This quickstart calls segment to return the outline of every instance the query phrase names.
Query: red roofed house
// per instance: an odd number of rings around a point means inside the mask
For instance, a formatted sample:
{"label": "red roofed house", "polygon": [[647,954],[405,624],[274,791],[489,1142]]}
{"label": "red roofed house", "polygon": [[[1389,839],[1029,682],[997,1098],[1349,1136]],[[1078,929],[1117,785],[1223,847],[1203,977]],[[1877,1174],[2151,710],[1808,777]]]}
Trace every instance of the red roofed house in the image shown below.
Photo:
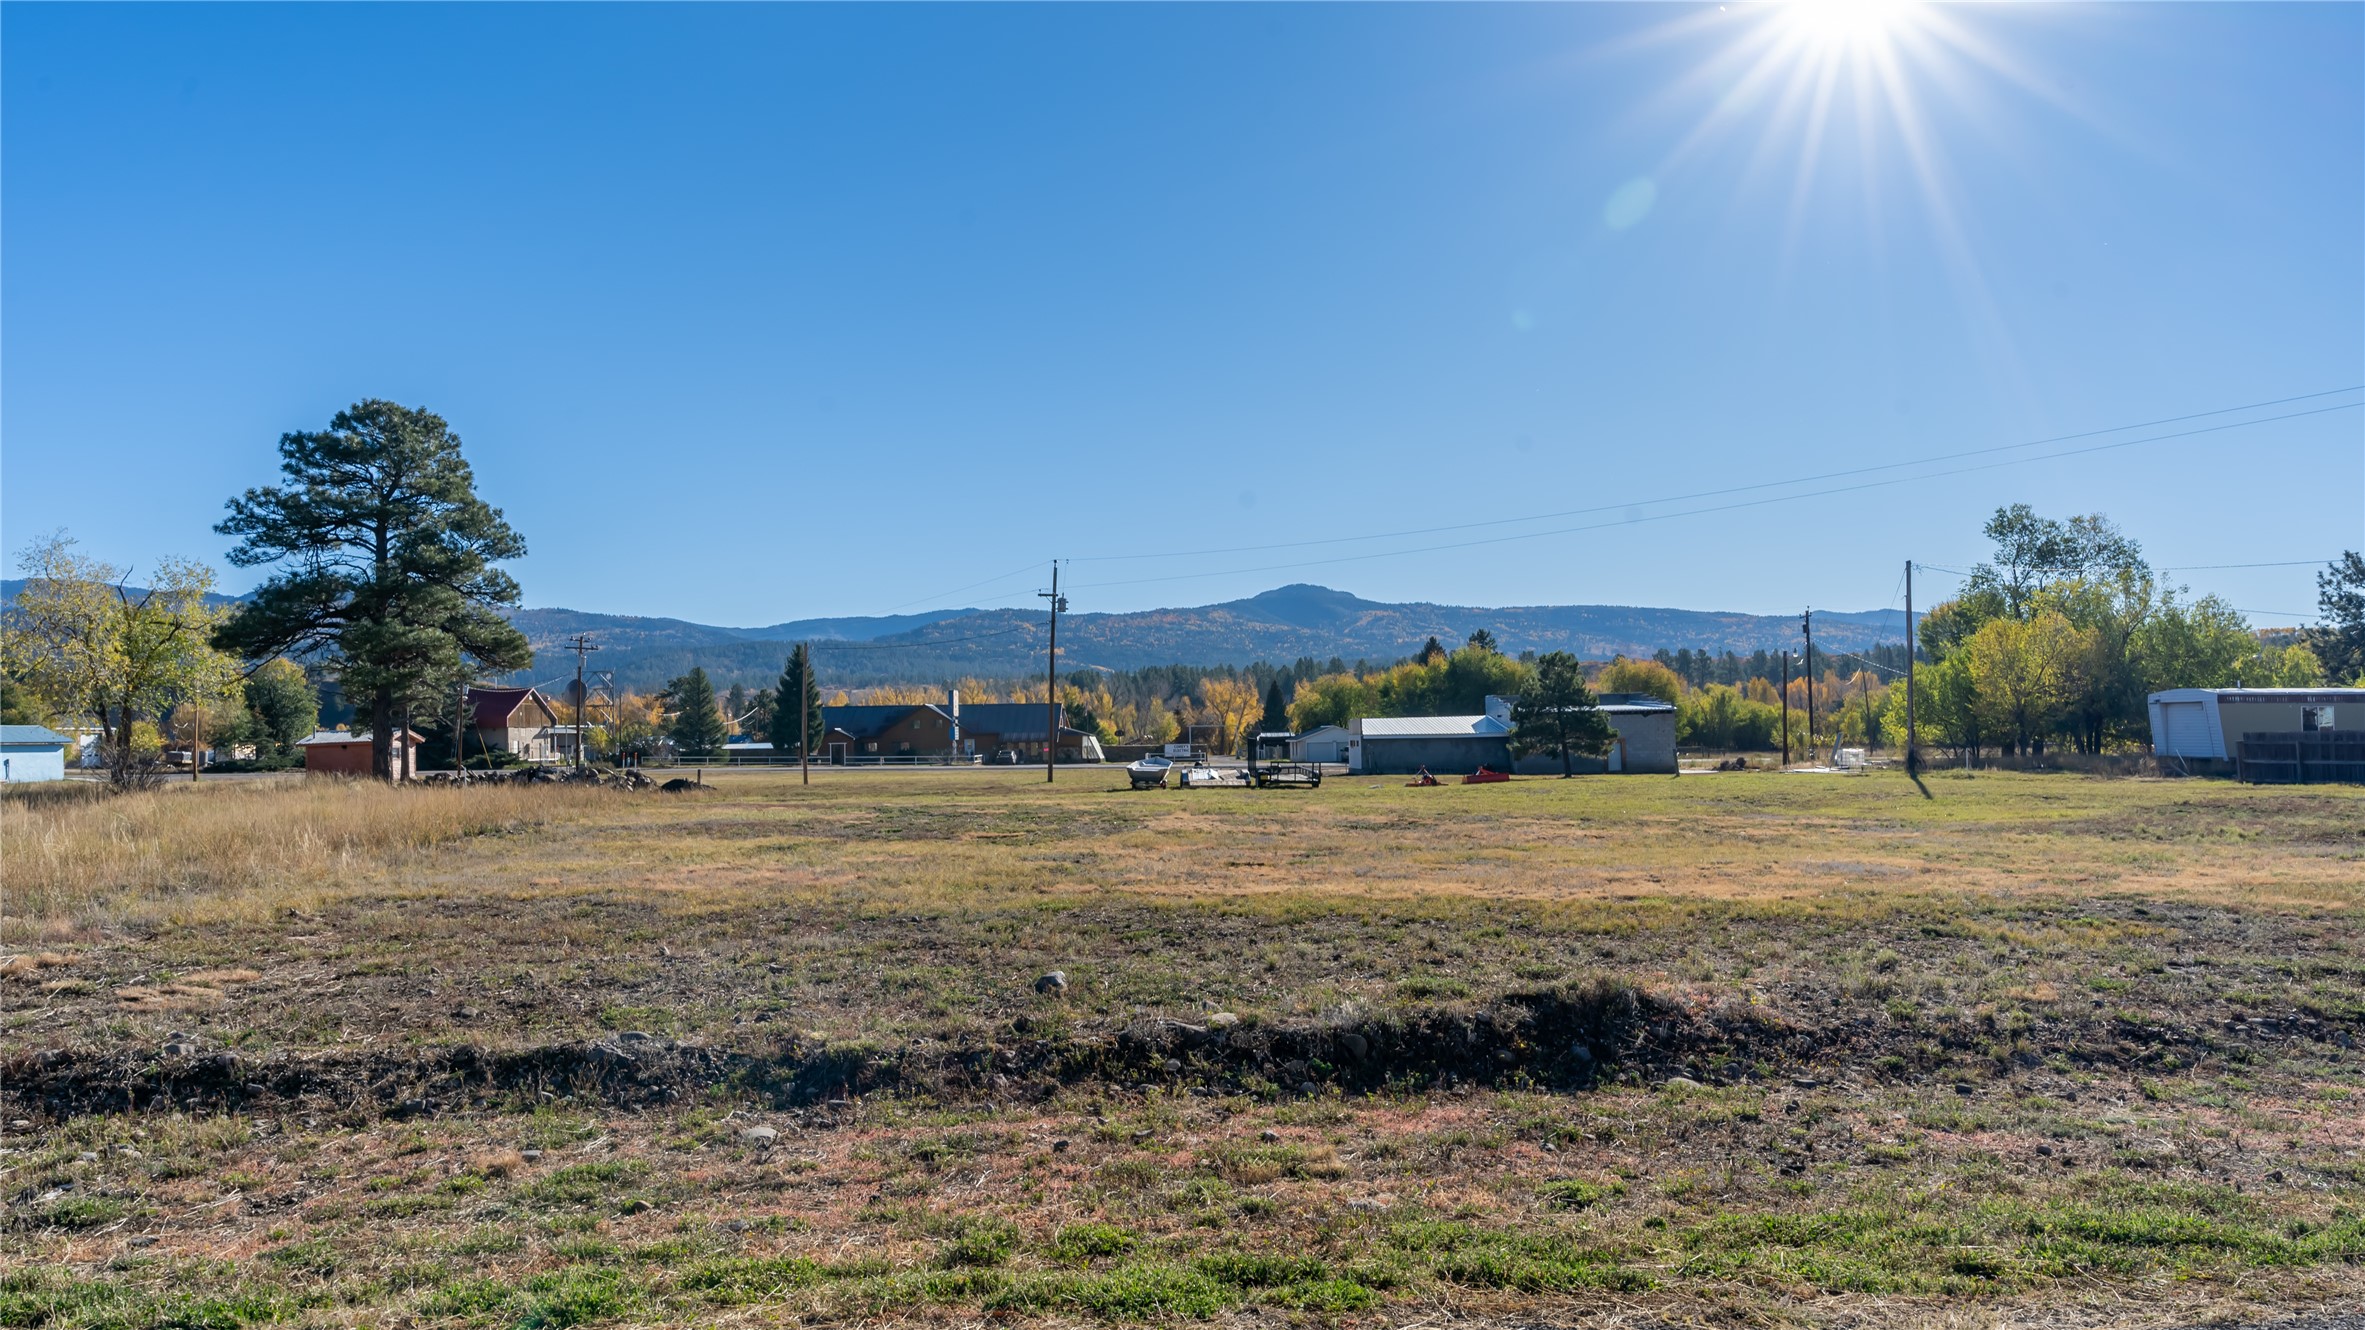
{"label": "red roofed house", "polygon": [[473,763],[481,745],[486,749],[505,751],[531,763],[560,761],[559,740],[554,732],[560,721],[550,702],[534,688],[505,688],[471,685],[468,695],[473,730],[467,750]]}

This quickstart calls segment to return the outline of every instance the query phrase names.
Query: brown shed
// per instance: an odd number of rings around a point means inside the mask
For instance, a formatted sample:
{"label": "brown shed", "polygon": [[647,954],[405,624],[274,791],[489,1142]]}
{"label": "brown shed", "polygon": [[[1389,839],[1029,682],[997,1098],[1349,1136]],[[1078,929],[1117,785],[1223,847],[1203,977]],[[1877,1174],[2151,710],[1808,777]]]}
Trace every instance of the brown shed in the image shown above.
{"label": "brown shed", "polygon": [[[305,771],[310,772],[365,777],[371,775],[371,736],[370,732],[318,731],[296,744],[303,750]],[[406,731],[408,744],[398,741],[394,755],[398,779],[415,779],[417,772],[417,750],[424,738],[415,731]]]}

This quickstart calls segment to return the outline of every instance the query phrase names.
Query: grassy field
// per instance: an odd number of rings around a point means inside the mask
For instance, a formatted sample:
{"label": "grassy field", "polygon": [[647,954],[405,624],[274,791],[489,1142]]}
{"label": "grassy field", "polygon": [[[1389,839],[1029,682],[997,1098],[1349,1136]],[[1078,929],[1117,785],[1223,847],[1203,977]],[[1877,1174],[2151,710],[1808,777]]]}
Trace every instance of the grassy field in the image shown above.
{"label": "grassy field", "polygon": [[1744,774],[1410,789],[1394,781],[1336,781],[1315,792],[1126,792],[1121,773],[1069,769],[1052,788],[1024,772],[732,774],[685,796],[562,788],[398,792],[331,783],[222,785],[101,800],[2,803],[0,1326],[749,1324],[1002,1319],[1809,1325],[2180,1324],[2365,1297],[2365,944],[2365,791],[2016,775],[1857,778]]}

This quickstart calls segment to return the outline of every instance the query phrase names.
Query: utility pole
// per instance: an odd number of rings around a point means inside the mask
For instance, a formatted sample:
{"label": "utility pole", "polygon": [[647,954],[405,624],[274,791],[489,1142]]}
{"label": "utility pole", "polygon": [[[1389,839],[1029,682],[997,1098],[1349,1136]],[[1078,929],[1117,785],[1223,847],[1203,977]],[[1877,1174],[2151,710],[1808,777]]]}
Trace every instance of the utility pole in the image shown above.
{"label": "utility pole", "polygon": [[1786,769],[1790,760],[1790,710],[1788,698],[1788,688],[1790,680],[1790,652],[1785,648],[1781,653],[1781,728],[1782,764]]}
{"label": "utility pole", "polygon": [[1860,701],[1863,708],[1866,747],[1868,751],[1877,746],[1877,739],[1873,712],[1869,702],[1869,684],[1871,673],[1869,668],[1859,670]]}
{"label": "utility pole", "polygon": [[574,744],[575,766],[579,771],[585,765],[585,716],[584,707],[587,694],[585,679],[585,666],[588,653],[599,650],[586,634],[576,634],[569,639],[564,649],[572,651],[578,656],[578,662],[573,695],[575,706],[575,723]]}
{"label": "utility pole", "polygon": [[1055,559],[1052,569],[1052,586],[1050,592],[1037,594],[1050,602],[1049,644],[1047,658],[1047,687],[1046,782],[1055,782],[1056,743],[1060,716],[1056,674],[1056,640],[1058,616],[1065,607],[1065,601],[1058,591],[1058,563]]}
{"label": "utility pole", "polygon": [[600,714],[604,708],[610,727],[610,741],[613,747],[615,765],[620,769],[626,765],[622,749],[623,717],[620,692],[615,687],[613,670],[600,670],[591,672],[592,688],[590,707],[593,714]]}
{"label": "utility pole", "polygon": [[799,725],[797,744],[799,751],[801,784],[809,786],[810,767],[809,760],[809,731],[810,727],[809,700],[816,688],[812,675],[814,668],[810,642],[803,643],[803,668],[798,683],[799,707]]}
{"label": "utility pole", "polygon": [[1918,737],[1916,728],[1914,671],[1916,642],[1913,619],[1912,561],[1907,559],[1905,567],[1905,603],[1907,660],[1905,696],[1906,700],[1907,738],[1905,762],[1909,777],[1918,775]]}
{"label": "utility pole", "polygon": [[452,734],[452,749],[455,780],[465,784],[465,721],[466,699],[468,686],[466,678],[455,679],[455,700],[454,723]]}
{"label": "utility pole", "polygon": [[1802,631],[1804,635],[1804,655],[1802,663],[1802,672],[1807,683],[1807,725],[1806,750],[1811,759],[1816,747],[1816,728],[1815,688],[1817,680],[1813,665],[1810,607],[1802,616]]}

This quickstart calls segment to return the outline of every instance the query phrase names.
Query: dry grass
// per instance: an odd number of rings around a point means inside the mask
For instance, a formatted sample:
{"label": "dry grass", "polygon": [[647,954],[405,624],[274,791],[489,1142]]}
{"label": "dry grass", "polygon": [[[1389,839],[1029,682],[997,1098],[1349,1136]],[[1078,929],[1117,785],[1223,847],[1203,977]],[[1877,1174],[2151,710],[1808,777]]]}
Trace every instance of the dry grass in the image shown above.
{"label": "dry grass", "polygon": [[[1128,793],[1111,773],[1066,770],[1054,788],[1023,772],[731,774],[697,800],[552,788],[395,792],[345,784],[208,790],[6,811],[8,877],[0,1034],[34,1066],[44,1049],[116,1061],[132,1079],[175,1037],[269,1078],[302,1065],[301,1089],[207,1102],[208,1117],[24,1109],[39,1124],[0,1143],[31,1208],[0,1236],[0,1324],[723,1324],[1127,1320],[1947,1326],[2189,1323],[2205,1310],[2315,1304],[2365,1293],[2365,959],[2365,791],[2028,775],[1933,778],[1929,800],[1898,778],[1605,779],[1430,790],[1351,780],[1310,792]],[[1547,1080],[1358,1082],[1338,1071],[1312,1096],[1199,1067],[1039,1080],[1001,1054],[1106,1041],[1142,1018],[1232,1010],[1250,1027],[1447,1009],[1607,974],[1691,1011],[1754,1009],[1830,1038],[1813,1050],[1683,1067],[1691,1086],[1625,1075],[1578,1094]],[[406,1070],[456,1045],[543,1051],[593,1040],[642,1056],[673,1041],[761,1062],[822,1040],[849,1060],[913,1071],[877,1092],[774,1097],[757,1084],[684,1082],[678,1099],[630,1111],[570,1083],[449,1092],[405,1117]],[[1057,967],[1071,988],[1046,998],[1032,980]]]}
{"label": "dry grass", "polygon": [[377,884],[417,863],[425,852],[465,837],[521,832],[588,815],[618,797],[603,791],[536,787],[398,790],[339,780],[221,783],[198,791],[176,788],[106,798],[0,802],[0,851],[6,871],[5,923],[9,942],[195,918],[244,917],[309,902],[325,891]]}

